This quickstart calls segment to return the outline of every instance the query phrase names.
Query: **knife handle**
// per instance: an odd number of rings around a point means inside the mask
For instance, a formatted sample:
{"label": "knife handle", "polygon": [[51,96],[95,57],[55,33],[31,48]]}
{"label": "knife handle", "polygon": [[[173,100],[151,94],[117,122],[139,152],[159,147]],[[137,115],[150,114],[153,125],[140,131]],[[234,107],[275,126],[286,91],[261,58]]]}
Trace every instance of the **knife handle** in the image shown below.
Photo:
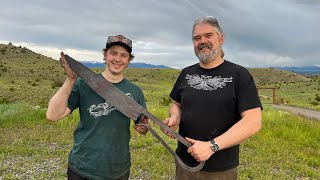
{"label": "knife handle", "polygon": [[141,120],[141,119],[145,117],[145,115],[141,113],[136,120],[134,120],[135,125],[139,124]]}

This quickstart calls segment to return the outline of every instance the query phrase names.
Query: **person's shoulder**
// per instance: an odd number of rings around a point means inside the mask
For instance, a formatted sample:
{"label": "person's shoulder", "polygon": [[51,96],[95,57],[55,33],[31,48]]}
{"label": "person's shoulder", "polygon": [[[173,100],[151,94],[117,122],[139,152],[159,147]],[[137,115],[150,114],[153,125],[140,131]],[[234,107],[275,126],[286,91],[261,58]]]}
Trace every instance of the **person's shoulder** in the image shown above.
{"label": "person's shoulder", "polygon": [[247,68],[241,65],[231,62],[227,60],[225,60],[225,64],[226,66],[235,70],[240,73],[243,72],[249,72]]}
{"label": "person's shoulder", "polygon": [[77,77],[76,82],[75,80],[75,84],[79,85],[85,83],[85,82],[81,77]]}
{"label": "person's shoulder", "polygon": [[187,72],[196,68],[197,68],[198,65],[199,67],[199,63],[195,63],[197,64],[190,65],[184,68],[183,68],[181,72]]}
{"label": "person's shoulder", "polygon": [[140,86],[137,85],[132,82],[126,78],[122,79],[124,80],[124,83],[128,86],[130,86],[130,88],[135,88],[133,89],[141,90]]}

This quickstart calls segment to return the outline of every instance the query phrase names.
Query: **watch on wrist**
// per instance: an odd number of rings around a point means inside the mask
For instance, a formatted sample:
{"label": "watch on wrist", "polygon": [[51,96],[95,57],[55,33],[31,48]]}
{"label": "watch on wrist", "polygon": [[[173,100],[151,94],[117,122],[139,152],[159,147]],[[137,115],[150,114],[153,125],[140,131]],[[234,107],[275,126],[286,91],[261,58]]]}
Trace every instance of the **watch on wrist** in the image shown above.
{"label": "watch on wrist", "polygon": [[217,152],[219,149],[219,145],[213,140],[209,141],[211,142],[211,145],[210,146],[213,151],[213,152]]}

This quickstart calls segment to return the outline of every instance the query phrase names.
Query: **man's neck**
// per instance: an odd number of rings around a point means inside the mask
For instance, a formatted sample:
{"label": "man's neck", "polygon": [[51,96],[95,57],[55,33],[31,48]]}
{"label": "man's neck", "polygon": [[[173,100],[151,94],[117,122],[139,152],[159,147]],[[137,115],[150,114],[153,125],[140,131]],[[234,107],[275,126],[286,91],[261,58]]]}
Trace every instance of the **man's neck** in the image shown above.
{"label": "man's neck", "polygon": [[224,60],[220,55],[219,53],[218,56],[217,56],[211,61],[207,64],[204,64],[200,62],[199,63],[200,66],[205,69],[210,69],[214,68],[218,66],[224,62]]}
{"label": "man's neck", "polygon": [[124,77],[122,73],[117,75],[118,74],[113,74],[107,70],[106,70],[102,72],[103,77],[107,80],[112,83],[117,83],[123,80]]}

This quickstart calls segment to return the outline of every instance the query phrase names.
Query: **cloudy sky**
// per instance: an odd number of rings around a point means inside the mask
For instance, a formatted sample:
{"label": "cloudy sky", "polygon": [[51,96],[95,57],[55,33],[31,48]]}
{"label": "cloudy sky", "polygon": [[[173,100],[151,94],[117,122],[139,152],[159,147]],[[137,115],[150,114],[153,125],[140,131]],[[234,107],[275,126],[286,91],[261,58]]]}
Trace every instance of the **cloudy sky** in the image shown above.
{"label": "cloudy sky", "polygon": [[41,1],[37,0],[20,1],[16,0],[1,1],[0,14],[0,43],[6,43],[11,42],[15,45],[22,45],[38,53],[58,59],[61,50],[79,60],[96,60],[102,62],[101,50],[105,45],[106,40],[109,35],[123,34],[133,40],[133,52],[136,56],[134,62],[143,62],[158,65],[165,65],[177,68],[181,68],[199,62],[194,54],[191,36],[193,22],[197,18],[209,15],[216,17],[225,33],[225,42],[223,46],[226,59],[247,67],[296,66],[303,66],[320,65],[320,1],[316,0],[249,0],[245,1],[227,0],[150,0],[112,0],[70,1],[56,0],[52,1],[46,0]]}

